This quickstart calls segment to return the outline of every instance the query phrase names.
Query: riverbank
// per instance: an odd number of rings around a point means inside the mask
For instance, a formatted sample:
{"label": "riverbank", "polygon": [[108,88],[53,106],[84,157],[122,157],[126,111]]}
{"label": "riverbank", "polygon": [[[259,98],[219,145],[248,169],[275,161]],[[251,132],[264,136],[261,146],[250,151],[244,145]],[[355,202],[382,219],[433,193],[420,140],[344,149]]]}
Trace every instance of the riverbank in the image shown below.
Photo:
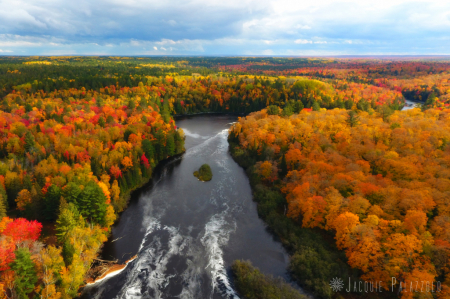
{"label": "riverbank", "polygon": [[235,284],[238,291],[241,295],[245,295],[246,298],[271,299],[280,299],[284,298],[295,299],[306,299],[309,297],[300,293],[300,292],[282,279],[276,278],[269,275],[265,275],[256,268],[252,266],[250,262],[236,260],[232,266],[232,270],[235,277]]}
{"label": "riverbank", "polygon": [[125,200],[125,205],[122,210],[118,213],[118,216],[116,220],[113,225],[114,226],[117,222],[119,220],[120,214],[126,210],[129,204],[129,202],[131,198],[134,193],[139,193],[141,189],[146,187],[153,178],[153,172],[161,168],[166,164],[181,157],[186,151],[185,148],[183,151],[178,154],[172,156],[162,160],[158,162],[158,163],[153,169],[152,174],[149,178],[144,180],[138,185],[127,191],[125,195],[121,196],[121,200]]}
{"label": "riverbank", "polygon": [[[117,274],[125,268],[127,264],[136,258],[136,255],[135,255],[124,263],[122,264],[117,261],[108,261],[108,258],[103,257],[103,251],[105,243],[110,242],[114,242],[114,240],[111,240],[111,234],[109,234],[107,241],[103,243],[99,250],[97,252],[97,256],[101,256],[103,259],[97,261],[103,261],[103,264],[92,267],[86,274],[85,279],[85,285],[80,287],[80,289],[84,288],[86,285],[90,285],[113,275]],[[137,193],[140,193],[143,188],[146,188],[153,179],[153,172],[149,178],[145,179],[138,185],[129,190],[123,195],[121,195],[121,201],[124,201],[124,205],[122,210],[118,213],[115,221],[111,228],[116,225],[119,220],[121,215],[127,208],[133,195]],[[185,149],[180,153],[172,156],[168,158],[162,160],[158,162],[153,171],[157,171],[163,167],[168,163],[180,158],[184,154],[186,150]],[[109,264],[106,267],[105,264]]]}
{"label": "riverbank", "polygon": [[345,254],[337,250],[334,244],[332,235],[325,231],[317,229],[308,229],[303,227],[286,216],[286,200],[280,189],[279,185],[273,184],[271,188],[263,185],[254,171],[253,166],[256,162],[252,157],[241,155],[238,149],[238,145],[228,138],[230,151],[233,158],[245,171],[249,179],[253,194],[253,199],[257,204],[257,210],[259,215],[268,226],[270,231],[283,245],[291,256],[288,270],[291,276],[299,285],[312,293],[316,296],[322,298],[332,298],[333,294],[328,282],[335,277],[352,277],[352,279],[357,279],[356,273],[347,266]]}
{"label": "riverbank", "polygon": [[93,273],[97,273],[97,274],[90,276],[86,281],[86,286],[88,285],[92,285],[101,281],[108,278],[118,274],[125,269],[128,264],[129,263],[138,257],[135,254],[135,256],[128,260],[123,264],[119,264],[115,262],[104,261],[102,260],[96,260],[100,262],[99,266],[92,267],[90,271]]}

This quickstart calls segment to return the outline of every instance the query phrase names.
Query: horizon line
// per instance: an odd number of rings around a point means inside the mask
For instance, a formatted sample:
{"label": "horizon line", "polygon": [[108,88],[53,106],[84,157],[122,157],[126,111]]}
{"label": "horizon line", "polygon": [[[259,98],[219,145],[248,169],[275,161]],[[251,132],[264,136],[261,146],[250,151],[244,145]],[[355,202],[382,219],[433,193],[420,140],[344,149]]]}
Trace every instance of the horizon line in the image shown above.
{"label": "horizon line", "polygon": [[195,54],[191,55],[185,54],[167,54],[163,55],[159,54],[147,54],[143,55],[133,54],[128,55],[118,54],[55,54],[21,55],[8,55],[4,53],[0,55],[1,58],[35,57],[191,57],[226,58],[249,58],[253,57],[262,58],[275,58],[279,57],[288,58],[354,58],[362,57],[367,58],[373,57],[394,58],[399,58],[403,57],[408,58],[418,58],[422,57],[435,58],[433,57],[439,58],[441,57],[450,58],[450,54],[351,54],[329,55],[205,55]]}

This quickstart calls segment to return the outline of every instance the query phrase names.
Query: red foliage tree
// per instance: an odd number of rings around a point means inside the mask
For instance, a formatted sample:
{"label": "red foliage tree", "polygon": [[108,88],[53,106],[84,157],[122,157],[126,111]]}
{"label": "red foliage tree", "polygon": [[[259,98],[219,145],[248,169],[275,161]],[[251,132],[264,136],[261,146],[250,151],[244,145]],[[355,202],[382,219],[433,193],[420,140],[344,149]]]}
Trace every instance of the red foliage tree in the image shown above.
{"label": "red foliage tree", "polygon": [[145,157],[145,153],[143,153],[141,157],[141,162],[145,167],[147,170],[150,166],[149,162],[148,160],[146,156]]}
{"label": "red foliage tree", "polygon": [[120,168],[114,165],[112,166],[111,166],[110,170],[110,174],[117,179],[122,176],[122,172],[121,172]]}
{"label": "red foliage tree", "polygon": [[7,237],[4,237],[0,238],[0,272],[3,271],[10,269],[9,264],[15,259],[15,255],[14,253],[15,249],[15,245],[12,239],[12,238]]}
{"label": "red foliage tree", "polygon": [[30,240],[35,241],[39,238],[42,228],[42,224],[34,220],[33,221],[29,221],[23,218],[18,218],[8,224],[3,232],[3,236],[8,236],[13,239],[15,243],[19,243],[26,240]]}

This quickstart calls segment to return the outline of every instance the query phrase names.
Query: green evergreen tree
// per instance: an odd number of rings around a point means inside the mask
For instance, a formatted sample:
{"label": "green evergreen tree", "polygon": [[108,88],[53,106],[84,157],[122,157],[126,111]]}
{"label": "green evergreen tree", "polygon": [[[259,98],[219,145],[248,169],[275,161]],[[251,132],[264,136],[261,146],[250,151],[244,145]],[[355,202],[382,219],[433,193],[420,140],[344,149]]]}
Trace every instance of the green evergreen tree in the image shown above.
{"label": "green evergreen tree", "polygon": [[37,184],[33,184],[30,191],[31,195],[32,201],[30,205],[30,212],[31,216],[30,217],[34,219],[42,219],[43,215],[43,203],[42,199],[43,197],[42,190]]}
{"label": "green evergreen tree", "polygon": [[426,101],[422,106],[422,110],[425,110],[431,108],[435,105],[436,100],[436,96],[434,92],[432,92],[428,97]]}
{"label": "green evergreen tree", "polygon": [[0,220],[1,222],[2,218],[6,216],[7,210],[5,203],[5,199],[4,201],[3,198],[0,198]]}
{"label": "green evergreen tree", "polygon": [[364,99],[361,99],[357,104],[357,108],[360,110],[364,111],[368,111],[370,103]]}
{"label": "green evergreen tree", "polygon": [[275,105],[270,105],[269,107],[268,105],[267,112],[270,115],[278,115],[279,113],[279,107]]}
{"label": "green evergreen tree", "polygon": [[136,160],[136,163],[133,162],[133,167],[131,171],[132,172],[133,182],[134,182],[136,186],[140,184],[141,180],[141,176],[139,171],[140,169],[139,164]]}
{"label": "green evergreen tree", "polygon": [[6,189],[7,194],[7,198],[9,207],[16,207],[16,205],[15,198],[16,200],[18,194],[22,189],[22,184],[19,177],[16,177],[10,182]]}
{"label": "green evergreen tree", "polygon": [[290,104],[289,103],[285,105],[283,109],[282,114],[284,116],[291,116],[293,114],[293,110]]}
{"label": "green evergreen tree", "polygon": [[130,99],[129,103],[128,104],[128,108],[132,110],[136,107],[136,105],[133,99]]}
{"label": "green evergreen tree", "polygon": [[32,185],[32,183],[30,175],[25,175],[23,181],[23,188],[28,190],[31,191]]}
{"label": "green evergreen tree", "polygon": [[56,219],[59,205],[60,205],[61,189],[61,188],[56,185],[52,184],[53,185],[49,186],[44,198],[44,216],[46,220],[50,220],[51,221]]}
{"label": "green evergreen tree", "polygon": [[95,182],[91,181],[85,186],[79,198],[77,207],[83,217],[101,225],[105,224],[106,209],[107,207],[106,201],[106,197],[101,189]]}
{"label": "green evergreen tree", "polygon": [[339,98],[336,102],[335,106],[336,108],[345,109],[345,105],[344,101],[343,101],[340,99]]}
{"label": "green evergreen tree", "polygon": [[125,175],[126,180],[128,188],[131,189],[134,187],[135,187],[136,184],[133,179],[133,175],[132,175],[131,171],[127,171],[127,173]]}
{"label": "green evergreen tree", "polygon": [[166,152],[167,156],[173,156],[175,153],[175,143],[173,134],[169,134],[167,138],[166,148]]}
{"label": "green evergreen tree", "polygon": [[63,200],[61,203],[60,212],[58,218],[56,222],[56,235],[59,242],[64,243],[66,236],[74,227],[79,226],[84,226],[84,222],[82,217],[77,208],[73,203],[68,203]]}
{"label": "green evergreen tree", "polygon": [[38,173],[34,175],[36,176],[35,177],[36,181],[40,188],[42,188],[45,184],[45,177],[42,173]]}
{"label": "green evergreen tree", "polygon": [[387,122],[389,118],[393,113],[393,110],[389,107],[386,105],[382,105],[384,106],[380,106],[380,108],[378,110],[379,113],[383,120],[383,121]]}
{"label": "green evergreen tree", "polygon": [[170,114],[168,110],[164,110],[161,114],[163,119],[166,124],[168,124],[169,123],[171,119]]}
{"label": "green evergreen tree", "polygon": [[123,174],[121,178],[120,176],[119,182],[119,186],[121,190],[121,193],[124,193],[128,191],[129,189],[128,185],[126,181],[126,179],[124,175]]}
{"label": "green evergreen tree", "polygon": [[294,113],[300,113],[304,108],[304,107],[303,103],[299,100],[300,101],[296,101],[294,105]]}
{"label": "green evergreen tree", "polygon": [[39,99],[36,104],[36,108],[41,109],[43,104],[42,100],[40,99]]}
{"label": "green evergreen tree", "polygon": [[358,125],[359,121],[359,117],[356,111],[351,110],[348,112],[347,121],[346,119],[347,124],[351,127],[356,127]]}
{"label": "green evergreen tree", "polygon": [[280,169],[281,175],[282,177],[286,176],[287,172],[287,165],[286,161],[285,154],[283,154],[282,157],[280,165]]}
{"label": "green evergreen tree", "polygon": [[80,196],[82,191],[78,185],[79,184],[77,184],[73,182],[69,182],[64,188],[62,192],[63,199],[64,198],[67,202],[68,203],[72,203],[76,205],[77,207],[78,203],[78,200]]}
{"label": "green evergreen tree", "polygon": [[28,294],[32,292],[38,280],[36,271],[34,263],[31,259],[31,255],[27,247],[23,247],[15,250],[15,259],[13,263],[11,263],[11,268],[15,273],[15,282],[17,294],[19,299],[29,299]]}
{"label": "green evergreen tree", "polygon": [[110,124],[114,123],[114,118],[110,115],[109,114],[106,120],[107,123]]}
{"label": "green evergreen tree", "polygon": [[31,107],[30,103],[26,103],[25,108],[25,110],[27,113],[32,111],[32,105]]}
{"label": "green evergreen tree", "polygon": [[9,208],[8,201],[7,193],[6,193],[5,189],[4,189],[2,184],[0,184],[0,202],[1,200],[4,204],[6,211]]}
{"label": "green evergreen tree", "polygon": [[166,137],[163,131],[164,130],[158,130],[156,133],[156,142],[154,145],[156,157],[157,162],[165,158],[164,144],[166,143]]}
{"label": "green evergreen tree", "polygon": [[98,122],[99,126],[101,126],[103,129],[105,126],[106,122],[104,117],[103,116],[99,118]]}
{"label": "green evergreen tree", "polygon": [[349,110],[352,109],[354,103],[351,99],[347,99],[349,100],[346,100],[344,104],[345,108],[345,109]]}
{"label": "green evergreen tree", "polygon": [[178,131],[176,131],[174,135],[175,145],[175,153],[177,154],[181,153],[184,149],[184,140],[180,135]]}
{"label": "green evergreen tree", "polygon": [[320,106],[318,102],[316,101],[314,101],[312,105],[312,110],[314,111],[318,111],[320,110]]}
{"label": "green evergreen tree", "polygon": [[146,158],[150,160],[154,157],[154,149],[152,143],[148,139],[144,139],[143,141],[142,139],[142,149],[145,154]]}
{"label": "green evergreen tree", "polygon": [[62,254],[66,267],[71,265],[73,260],[73,256],[75,253],[75,249],[68,238],[67,237],[63,244],[62,249]]}
{"label": "green evergreen tree", "polygon": [[96,100],[96,106],[100,108],[103,107],[104,103],[103,99],[101,97],[97,97]]}
{"label": "green evergreen tree", "polygon": [[91,169],[94,175],[98,177],[100,177],[102,173],[102,170],[100,162],[95,158],[92,158],[91,161]]}

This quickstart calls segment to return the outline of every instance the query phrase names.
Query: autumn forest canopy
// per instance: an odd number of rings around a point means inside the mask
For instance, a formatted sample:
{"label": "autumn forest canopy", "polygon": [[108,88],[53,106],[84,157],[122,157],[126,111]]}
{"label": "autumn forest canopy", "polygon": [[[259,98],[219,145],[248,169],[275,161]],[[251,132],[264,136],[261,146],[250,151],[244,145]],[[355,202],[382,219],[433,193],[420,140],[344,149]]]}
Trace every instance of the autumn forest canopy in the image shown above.
{"label": "autumn forest canopy", "polygon": [[[405,285],[418,280],[442,283],[442,290],[432,295],[443,299],[450,295],[450,86],[450,61],[442,58],[382,58],[156,57],[101,57],[50,56],[46,57],[0,57],[0,298],[76,298],[86,281],[90,269],[120,212],[126,208],[131,192],[147,183],[158,163],[184,152],[185,134],[176,124],[177,116],[210,112],[236,114],[242,116],[228,131],[231,156],[246,170],[251,182],[259,214],[292,254],[290,272],[301,285],[319,297],[328,298],[335,296],[327,285],[331,278],[345,274],[362,280],[383,281],[389,287],[392,276]],[[237,278],[239,289],[245,292],[245,284],[252,284],[251,294],[258,294],[256,287],[259,283],[270,289],[269,282],[248,264],[234,265],[236,273],[255,273],[253,282],[248,276]],[[281,282],[272,292],[295,292]],[[410,292],[401,292],[401,298],[413,298]],[[418,107],[401,111],[412,102]]]}

